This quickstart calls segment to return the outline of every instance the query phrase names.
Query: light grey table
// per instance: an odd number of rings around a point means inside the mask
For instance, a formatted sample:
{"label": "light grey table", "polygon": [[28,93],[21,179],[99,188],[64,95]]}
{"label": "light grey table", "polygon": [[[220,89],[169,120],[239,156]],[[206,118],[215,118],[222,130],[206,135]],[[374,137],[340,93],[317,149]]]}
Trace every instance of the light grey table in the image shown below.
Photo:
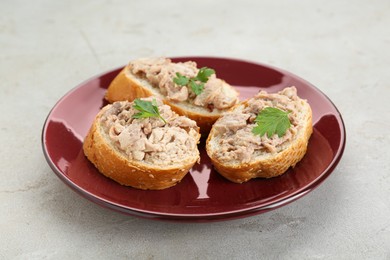
{"label": "light grey table", "polygon": [[[0,131],[0,230],[0,259],[168,259],[390,259],[390,151],[390,2],[386,0],[362,1],[313,1],[309,0],[287,1],[185,1],[51,1],[47,0],[29,1],[2,0],[0,4],[0,77],[1,102]],[[130,59],[153,56],[191,56],[229,57],[265,63],[293,72],[315,85],[331,99],[343,115],[347,131],[347,143],[343,158],[334,172],[322,185],[306,196],[282,208],[260,215],[226,222],[191,224],[158,222],[122,215],[100,207],[82,198],[70,189],[51,171],[44,158],[41,147],[41,131],[45,118],[58,99],[75,86],[92,76],[127,63]]]}

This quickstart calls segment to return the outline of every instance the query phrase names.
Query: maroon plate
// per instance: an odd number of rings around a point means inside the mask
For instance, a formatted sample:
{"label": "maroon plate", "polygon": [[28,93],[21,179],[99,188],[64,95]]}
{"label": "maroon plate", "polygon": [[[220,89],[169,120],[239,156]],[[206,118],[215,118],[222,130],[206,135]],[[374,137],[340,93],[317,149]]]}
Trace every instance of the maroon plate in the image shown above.
{"label": "maroon plate", "polygon": [[42,138],[43,151],[48,163],[59,178],[81,195],[100,205],[126,214],[156,219],[191,221],[200,221],[223,220],[259,214],[279,207],[295,200],[311,191],[329,176],[342,156],[345,144],[345,130],[342,118],[337,109],[327,97],[311,84],[288,72],[265,65],[232,59],[203,57],[184,57],[172,59],[176,61],[195,60],[200,67],[207,66],[216,70],[219,77],[224,79],[239,90],[241,99],[250,97],[262,89],[272,93],[289,86],[296,86],[299,96],[308,100],[312,108],[314,131],[309,142],[307,154],[295,167],[279,177],[268,179],[255,179],[243,184],[235,184],[221,177],[213,168],[204,148],[204,140],[200,143],[201,163],[194,166],[181,182],[175,186],[161,191],[145,191],[123,186],[103,176],[83,155],[82,144],[96,114],[105,104],[104,95],[109,84],[122,68],[113,70],[90,79],[73,89],[58,101],[49,114],[43,127]]}

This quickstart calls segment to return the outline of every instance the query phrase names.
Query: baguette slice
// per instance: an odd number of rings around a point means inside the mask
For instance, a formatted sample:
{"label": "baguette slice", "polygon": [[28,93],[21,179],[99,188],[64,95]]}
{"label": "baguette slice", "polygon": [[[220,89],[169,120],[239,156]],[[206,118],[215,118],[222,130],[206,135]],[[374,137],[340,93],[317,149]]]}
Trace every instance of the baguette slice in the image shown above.
{"label": "baguette slice", "polygon": [[[302,159],[306,152],[309,139],[312,133],[312,112],[309,104],[304,100],[299,98],[295,87],[289,87],[277,93],[269,94],[264,91],[259,92],[256,96],[239,104],[219,119],[214,125],[206,141],[206,150],[216,170],[223,176],[229,180],[236,183],[241,183],[246,182],[251,179],[260,177],[267,178],[278,176],[287,171],[289,167],[293,167]],[[289,116],[291,126],[284,136],[280,137],[276,134],[270,138],[266,135],[261,137],[252,133],[252,128],[258,125],[254,120],[259,112],[266,107],[275,107],[285,111],[290,111]]]}
{"label": "baguette slice", "polygon": [[[172,63],[170,59],[160,58],[151,58],[149,59],[141,59],[131,62],[126,66],[123,69],[110,84],[105,96],[107,101],[112,102],[125,100],[132,101],[136,98],[154,96],[160,98],[166,104],[171,106],[172,110],[181,115],[186,116],[195,121],[196,121],[202,133],[208,134],[214,122],[225,112],[238,103],[238,93],[236,89],[222,80],[218,79],[213,82],[217,82],[218,86],[206,83],[204,92],[201,97],[206,101],[201,105],[196,105],[194,101],[194,95],[188,87],[189,98],[185,100],[185,98],[175,96],[182,87],[172,83],[177,71],[178,72],[188,77],[195,76],[198,70],[195,63],[190,61],[185,63]],[[155,78],[153,82],[145,75],[151,75]],[[172,97],[168,96],[170,91]],[[214,91],[218,91],[217,95]],[[166,88],[168,88],[168,94]]]}
{"label": "baguette slice", "polygon": [[149,118],[135,119],[131,117],[139,111],[133,108],[133,102],[122,101],[105,106],[97,115],[85,139],[83,146],[84,153],[89,160],[95,165],[99,172],[121,184],[140,189],[160,190],[173,186],[182,180],[187,173],[200,158],[197,146],[200,138],[199,129],[194,121],[178,115],[160,101],[157,102],[161,116],[165,118],[166,124],[159,118]]}

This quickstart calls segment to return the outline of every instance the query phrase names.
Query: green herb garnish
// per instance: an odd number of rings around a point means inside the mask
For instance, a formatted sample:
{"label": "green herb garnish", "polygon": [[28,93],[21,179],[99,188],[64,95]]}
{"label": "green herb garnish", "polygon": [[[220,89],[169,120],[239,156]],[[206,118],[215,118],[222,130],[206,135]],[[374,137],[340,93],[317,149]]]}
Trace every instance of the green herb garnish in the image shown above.
{"label": "green herb garnish", "polygon": [[260,111],[255,120],[258,125],[251,130],[253,134],[262,136],[266,133],[268,137],[272,137],[275,133],[280,137],[284,136],[287,130],[291,125],[290,121],[288,117],[289,112],[286,112],[276,108],[271,107],[267,107]]}
{"label": "green herb garnish", "polygon": [[190,81],[189,85],[194,93],[197,95],[199,95],[203,92],[204,88],[204,83],[197,83],[193,81]]}
{"label": "green herb garnish", "polygon": [[133,115],[132,117],[138,119],[142,118],[157,117],[161,119],[164,123],[167,123],[165,119],[161,116],[159,112],[157,103],[155,99],[151,100],[153,101],[148,101],[139,99],[135,99],[133,107],[139,111],[141,111],[140,112]]}
{"label": "green herb garnish", "polygon": [[204,85],[212,74],[216,74],[214,70],[206,67],[202,67],[198,72],[197,76],[192,78],[189,78],[183,75],[178,72],[177,71],[176,76],[173,80],[174,83],[181,86],[186,86],[188,85],[196,95],[198,95],[202,93],[204,89]]}
{"label": "green herb garnish", "polygon": [[215,70],[205,67],[204,67],[199,70],[197,75],[194,79],[199,81],[205,83],[207,82],[209,77],[213,74],[215,74]]}
{"label": "green herb garnish", "polygon": [[189,78],[185,76],[184,76],[177,72],[176,75],[177,77],[173,79],[174,83],[176,83],[178,85],[182,86],[186,86],[189,82]]}

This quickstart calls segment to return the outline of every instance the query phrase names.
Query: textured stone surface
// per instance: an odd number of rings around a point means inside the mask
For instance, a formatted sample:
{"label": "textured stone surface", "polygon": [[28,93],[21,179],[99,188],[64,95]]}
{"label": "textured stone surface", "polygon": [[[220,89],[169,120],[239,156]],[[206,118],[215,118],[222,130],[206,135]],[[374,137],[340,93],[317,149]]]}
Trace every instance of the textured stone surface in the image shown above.
{"label": "textured stone surface", "polygon": [[[119,259],[128,257],[139,259],[260,259],[390,259],[390,133],[390,75],[389,71],[390,57],[390,2],[386,0],[366,1],[253,1],[249,0],[233,1],[194,1],[187,3],[172,0],[160,1],[44,1],[2,0],[0,4],[0,112],[0,203],[0,259]],[[186,56],[190,55],[232,57],[265,63],[291,71],[312,83],[328,95],[342,113],[347,129],[347,144],[343,158],[333,174],[318,188],[304,197],[286,206],[262,215],[232,221],[204,224],[191,224],[156,222],[122,215],[100,207],[82,198],[71,190],[54,175],[44,159],[41,147],[41,131],[45,118],[58,99],[75,86],[89,77],[124,64],[130,59],[147,56]]]}

